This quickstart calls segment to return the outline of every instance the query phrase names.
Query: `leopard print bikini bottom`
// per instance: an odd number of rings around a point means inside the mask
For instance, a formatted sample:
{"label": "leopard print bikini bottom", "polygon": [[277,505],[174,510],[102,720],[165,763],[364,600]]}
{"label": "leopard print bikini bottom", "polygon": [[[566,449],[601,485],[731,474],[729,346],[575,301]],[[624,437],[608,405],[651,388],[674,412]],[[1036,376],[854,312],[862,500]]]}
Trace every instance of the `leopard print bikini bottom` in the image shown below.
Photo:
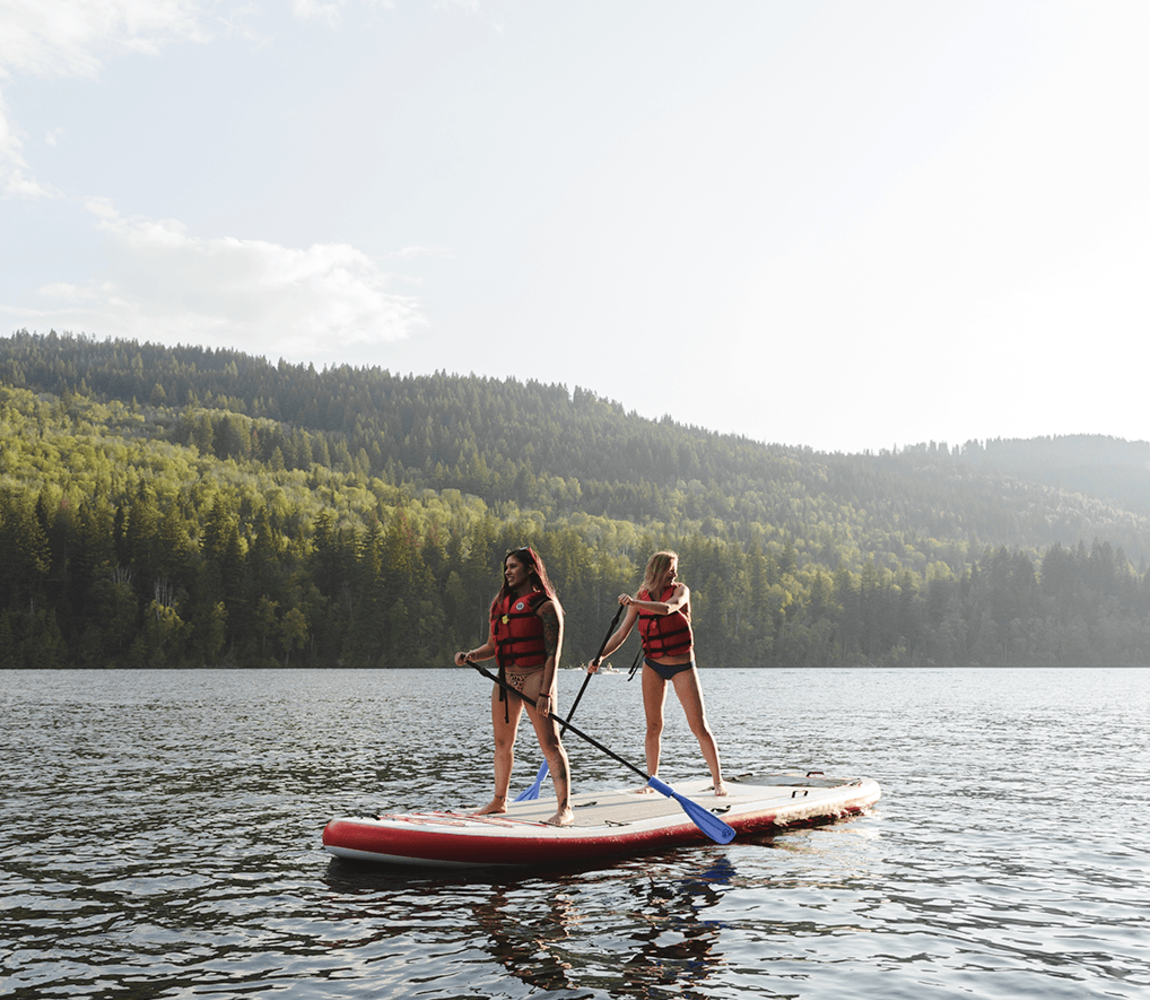
{"label": "leopard print bikini bottom", "polygon": [[505,679],[507,684],[518,692],[523,693],[526,681],[530,677],[537,673],[542,667],[542,665],[538,667],[524,669],[508,668],[505,671]]}

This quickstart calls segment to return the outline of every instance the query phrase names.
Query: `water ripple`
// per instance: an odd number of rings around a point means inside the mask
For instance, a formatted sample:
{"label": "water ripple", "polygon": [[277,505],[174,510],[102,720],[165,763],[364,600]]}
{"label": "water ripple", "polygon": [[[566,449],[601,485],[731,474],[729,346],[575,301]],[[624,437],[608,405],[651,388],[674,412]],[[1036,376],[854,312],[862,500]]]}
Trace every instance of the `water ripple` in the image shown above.
{"label": "water ripple", "polygon": [[[398,871],[337,861],[319,850],[319,829],[334,814],[479,804],[491,793],[485,691],[465,672],[326,671],[0,673],[6,724],[0,738],[0,973],[13,1000],[65,997],[282,997],[557,998],[896,997],[1142,997],[1150,989],[1143,791],[1141,736],[1150,703],[1150,671],[1057,671],[709,671],[705,678],[710,713],[732,772],[795,766],[876,776],[885,796],[871,815],[851,822],[563,871],[445,874]],[[587,730],[606,734],[619,752],[642,761],[637,687],[605,676],[581,706]],[[626,784],[633,779],[603,755],[571,744],[572,768],[579,788]],[[694,776],[701,767],[693,737],[672,710],[666,744],[667,780]],[[526,785],[539,761],[527,740],[517,774]],[[581,676],[563,672],[560,689],[569,696]]]}

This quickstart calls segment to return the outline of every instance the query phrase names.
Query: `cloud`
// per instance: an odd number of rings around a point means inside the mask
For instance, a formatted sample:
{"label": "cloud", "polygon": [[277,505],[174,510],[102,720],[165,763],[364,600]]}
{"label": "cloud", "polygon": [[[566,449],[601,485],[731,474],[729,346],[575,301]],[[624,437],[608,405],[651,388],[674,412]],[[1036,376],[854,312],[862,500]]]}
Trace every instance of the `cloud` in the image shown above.
{"label": "cloud", "polygon": [[104,58],[131,52],[154,54],[165,44],[177,39],[205,41],[208,33],[200,21],[201,5],[197,0],[102,0],[98,4],[85,0],[0,0],[0,74],[24,72],[46,77],[93,76],[100,68]]}
{"label": "cloud", "polygon": [[0,196],[30,200],[45,197],[56,197],[58,193],[52,186],[35,180],[23,152],[23,141],[11,122],[3,98],[0,94]]}
{"label": "cloud", "polygon": [[293,15],[300,20],[321,20],[327,23],[329,27],[334,27],[339,23],[341,9],[344,5],[343,0],[293,0],[292,7]]}
{"label": "cloud", "polygon": [[55,307],[25,312],[24,318],[34,324],[88,334],[167,342],[201,343],[225,346],[243,343],[246,350],[299,360],[332,355],[354,345],[367,345],[402,339],[425,322],[418,299],[389,291],[393,277],[364,253],[347,244],[318,244],[302,250],[256,240],[194,238],[173,220],[123,219],[109,202],[97,199],[88,205],[109,241],[111,264],[108,278],[81,285],[58,282],[40,287],[39,295],[56,301]]}
{"label": "cloud", "polygon": [[[164,44],[177,40],[206,41],[208,34],[201,21],[199,0],[101,0],[99,4],[84,0],[0,0],[0,85],[21,73],[48,78],[96,76],[106,57],[130,53],[156,54]],[[49,184],[36,180],[26,159],[21,135],[0,97],[0,195],[26,199],[60,196],[58,191]]]}

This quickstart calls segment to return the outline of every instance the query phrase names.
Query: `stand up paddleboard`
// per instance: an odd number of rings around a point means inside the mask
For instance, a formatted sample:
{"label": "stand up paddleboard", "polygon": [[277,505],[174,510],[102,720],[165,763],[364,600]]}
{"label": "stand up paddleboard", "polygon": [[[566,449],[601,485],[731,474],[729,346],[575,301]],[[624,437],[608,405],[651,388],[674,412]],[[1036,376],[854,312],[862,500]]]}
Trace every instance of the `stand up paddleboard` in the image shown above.
{"label": "stand up paddleboard", "polygon": [[[709,838],[675,801],[658,794],[640,794],[634,788],[573,795],[574,823],[561,828],[543,822],[557,810],[554,798],[511,802],[506,813],[493,816],[438,812],[383,815],[376,818],[341,818],[330,820],[323,832],[323,848],[340,858],[400,865],[456,868],[559,865],[707,842]],[[795,772],[727,780],[728,797],[715,798],[709,778],[677,784],[677,793],[722,818],[739,837],[801,826],[818,825],[861,814],[879,800],[882,789],[870,778],[829,778],[818,772]]]}

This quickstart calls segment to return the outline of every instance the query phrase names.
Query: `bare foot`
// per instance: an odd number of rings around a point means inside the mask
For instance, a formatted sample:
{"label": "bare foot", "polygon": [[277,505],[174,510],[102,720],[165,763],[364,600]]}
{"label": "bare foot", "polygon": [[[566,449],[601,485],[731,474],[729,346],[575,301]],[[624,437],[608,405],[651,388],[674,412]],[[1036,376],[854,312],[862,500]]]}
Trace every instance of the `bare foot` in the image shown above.
{"label": "bare foot", "polygon": [[573,812],[570,807],[566,807],[559,810],[550,818],[544,821],[547,825],[562,826],[570,825],[573,821]]}
{"label": "bare foot", "polygon": [[714,791],[716,797],[728,797],[729,793],[724,781],[720,780],[714,783]]}
{"label": "bare foot", "polygon": [[473,815],[485,815],[506,813],[506,799],[502,796],[496,796],[488,805],[474,812]]}
{"label": "bare foot", "polygon": [[644,785],[634,790],[636,791],[634,793],[642,795],[649,794],[653,794],[654,790],[648,785]]}

